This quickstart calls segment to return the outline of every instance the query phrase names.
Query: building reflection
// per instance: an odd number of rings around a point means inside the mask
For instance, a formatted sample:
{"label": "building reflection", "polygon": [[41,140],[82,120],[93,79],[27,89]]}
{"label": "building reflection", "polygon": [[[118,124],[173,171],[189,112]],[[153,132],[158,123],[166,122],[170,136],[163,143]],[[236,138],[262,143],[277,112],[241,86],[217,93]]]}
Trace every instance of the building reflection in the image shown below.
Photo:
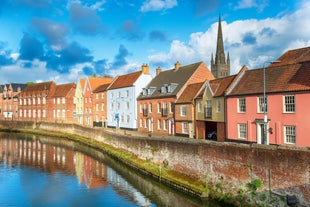
{"label": "building reflection", "polygon": [[114,170],[103,163],[88,156],[80,152],[74,151],[74,150],[41,142],[40,139],[24,139],[4,138],[0,138],[0,162],[4,163],[6,167],[13,168],[23,165],[38,168],[53,175],[57,172],[61,172],[65,174],[69,174],[77,177],[78,183],[86,186],[90,189],[102,189],[109,185],[113,188],[115,192],[126,197],[130,201],[134,202],[140,206],[150,206],[151,202],[131,185],[121,176]]}

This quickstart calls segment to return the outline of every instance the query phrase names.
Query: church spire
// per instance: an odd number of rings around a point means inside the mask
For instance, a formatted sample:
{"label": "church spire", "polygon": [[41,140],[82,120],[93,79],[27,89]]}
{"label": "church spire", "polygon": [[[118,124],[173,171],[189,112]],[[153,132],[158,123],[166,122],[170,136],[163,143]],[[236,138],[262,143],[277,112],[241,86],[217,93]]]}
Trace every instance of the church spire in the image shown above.
{"label": "church spire", "polygon": [[219,14],[218,26],[217,45],[216,47],[215,60],[213,59],[213,55],[212,53],[211,60],[211,71],[215,78],[219,78],[223,77],[231,75],[230,74],[230,57],[228,52],[227,59],[225,57],[224,46],[221,21],[221,17]]}
{"label": "church spire", "polygon": [[221,16],[219,16],[218,27],[217,45],[215,60],[216,63],[224,64],[226,63],[225,60],[224,46],[223,39],[222,31],[221,20]]}

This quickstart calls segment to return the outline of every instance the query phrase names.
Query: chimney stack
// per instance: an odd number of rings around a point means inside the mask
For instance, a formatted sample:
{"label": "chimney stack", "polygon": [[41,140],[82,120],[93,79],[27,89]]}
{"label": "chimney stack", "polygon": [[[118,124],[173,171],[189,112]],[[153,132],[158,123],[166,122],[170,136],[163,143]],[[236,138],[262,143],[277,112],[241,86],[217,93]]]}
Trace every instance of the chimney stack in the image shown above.
{"label": "chimney stack", "polygon": [[149,68],[148,64],[143,64],[142,67],[142,73],[145,74],[151,74],[149,72]]}
{"label": "chimney stack", "polygon": [[161,71],[163,70],[159,67],[157,67],[156,70],[156,76],[160,74],[159,73],[163,72]]}
{"label": "chimney stack", "polygon": [[175,68],[174,69],[176,70],[180,68],[181,66],[181,65],[179,61],[178,60],[175,64]]}

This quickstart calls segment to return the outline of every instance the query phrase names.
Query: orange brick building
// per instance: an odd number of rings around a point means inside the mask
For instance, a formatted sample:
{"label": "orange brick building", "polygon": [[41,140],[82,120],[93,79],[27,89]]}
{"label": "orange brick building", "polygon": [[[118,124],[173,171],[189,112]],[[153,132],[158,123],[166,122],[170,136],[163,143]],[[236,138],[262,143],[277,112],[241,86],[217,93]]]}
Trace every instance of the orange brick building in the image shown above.
{"label": "orange brick building", "polygon": [[110,83],[106,84],[103,84],[96,88],[93,92],[94,97],[93,102],[94,102],[93,105],[94,121],[97,126],[106,126],[107,118],[107,89],[110,84]]}
{"label": "orange brick building", "polygon": [[202,82],[214,79],[212,74],[203,62],[200,62],[184,66],[177,62],[174,68],[169,70],[163,71],[159,68],[156,69],[156,76],[143,90],[141,94],[138,98],[138,131],[154,133],[165,135],[173,135],[176,133],[175,114],[175,103],[188,85],[190,84]]}

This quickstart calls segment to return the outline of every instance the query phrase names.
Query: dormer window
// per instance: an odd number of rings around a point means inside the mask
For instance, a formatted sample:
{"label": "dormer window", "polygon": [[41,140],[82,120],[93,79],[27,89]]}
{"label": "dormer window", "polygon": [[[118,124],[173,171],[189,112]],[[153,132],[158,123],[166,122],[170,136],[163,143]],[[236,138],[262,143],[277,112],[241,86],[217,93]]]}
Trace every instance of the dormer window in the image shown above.
{"label": "dormer window", "polygon": [[142,90],[142,95],[145,96],[147,95],[147,90],[148,89],[144,88]]}

